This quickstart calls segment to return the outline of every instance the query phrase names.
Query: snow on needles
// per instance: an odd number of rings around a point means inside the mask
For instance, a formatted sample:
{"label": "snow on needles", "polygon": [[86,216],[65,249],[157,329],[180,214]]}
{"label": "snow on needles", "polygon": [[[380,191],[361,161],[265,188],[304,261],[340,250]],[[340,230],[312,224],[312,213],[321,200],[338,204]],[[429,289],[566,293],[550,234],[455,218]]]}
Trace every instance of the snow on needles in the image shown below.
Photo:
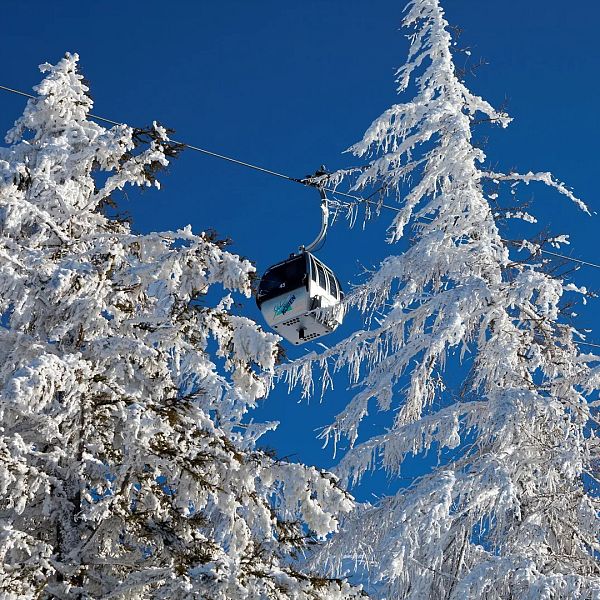
{"label": "snow on needles", "polygon": [[[355,394],[321,435],[335,444],[346,437],[350,445],[335,470],[343,482],[357,483],[368,470],[382,467],[392,476],[402,476],[406,457],[437,454],[439,460],[392,497],[358,508],[343,520],[340,531],[315,559],[328,564],[332,574],[341,573],[352,559],[378,584],[374,596],[384,598],[453,600],[502,598],[570,600],[600,597],[600,502],[598,496],[598,406],[587,399],[599,391],[599,357],[580,353],[573,339],[581,334],[563,317],[564,293],[586,294],[585,288],[566,283],[545,269],[537,257],[541,243],[517,243],[533,260],[513,259],[498,230],[497,216],[487,199],[496,201],[505,181],[512,186],[540,182],[564,195],[586,212],[587,206],[549,173],[506,174],[484,170],[485,154],[472,144],[472,126],[477,118],[506,127],[510,118],[470,92],[456,74],[451,52],[453,43],[439,0],[411,0],[403,24],[410,29],[410,49],[406,64],[398,71],[399,92],[415,96],[385,111],[350,150],[356,155],[375,157],[359,174],[354,187],[397,191],[401,209],[390,228],[388,241],[395,242],[411,227],[411,245],[403,254],[390,256],[345,300],[373,318],[373,327],[354,333],[330,349],[279,367],[291,385],[301,384],[310,394],[315,367],[323,370],[322,381],[330,381],[330,372],[346,368]],[[374,438],[360,429],[373,405],[394,415],[388,430]],[[566,243],[566,236],[551,237],[550,244]],[[458,375],[461,382],[447,386]],[[499,188],[490,195],[488,185]]]}
{"label": "snow on needles", "polygon": [[244,416],[268,390],[278,351],[278,337],[233,313],[229,295],[215,305],[199,302],[213,286],[249,297],[252,264],[227,251],[207,234],[194,234],[189,226],[175,232],[134,234],[126,224],[107,217],[102,207],[124,186],[159,186],[154,173],[167,163],[168,135],[156,122],[147,132],[149,143],[142,147],[129,126],[106,129],[87,119],[93,103],[77,69],[77,55],[68,54],[55,65],[41,65],[46,76],[6,139],[10,146],[0,149],[0,342],[0,596],[5,599],[88,598],[251,600],[260,598],[348,600],[360,596],[360,590],[293,561],[313,535],[324,539],[338,528],[340,515],[349,512],[353,503],[332,476],[306,466],[279,461],[255,448],[256,439],[274,424],[249,424]]}

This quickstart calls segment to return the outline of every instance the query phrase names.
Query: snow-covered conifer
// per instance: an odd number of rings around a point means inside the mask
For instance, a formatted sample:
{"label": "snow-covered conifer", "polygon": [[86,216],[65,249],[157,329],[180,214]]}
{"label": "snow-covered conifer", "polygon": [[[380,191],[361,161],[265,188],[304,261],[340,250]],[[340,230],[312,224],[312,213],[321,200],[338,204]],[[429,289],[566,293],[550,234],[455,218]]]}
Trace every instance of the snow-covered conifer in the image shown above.
{"label": "snow-covered conifer", "polygon": [[267,427],[244,423],[243,416],[267,390],[263,376],[274,369],[278,338],[230,311],[233,299],[226,291],[217,305],[195,302],[214,286],[249,295],[252,264],[226,251],[212,236],[192,233],[191,229],[139,235],[101,210],[112,193],[126,185],[152,185],[156,168],[166,164],[170,146],[164,129],[155,124],[147,149],[136,147],[136,132],[125,125],[106,129],[87,118],[92,102],[77,70],[77,55],[67,55],[56,66],[42,65],[47,75],[6,139],[10,146],[0,150],[0,456],[0,596],[7,599],[48,598],[290,599],[348,599],[360,594],[345,583],[301,572],[291,559],[310,536],[323,539],[337,528],[339,512],[347,512],[353,505],[332,476],[304,466],[278,461],[257,450],[254,442]]}
{"label": "snow-covered conifer", "polygon": [[[597,458],[595,409],[588,400],[600,387],[598,359],[578,349],[579,334],[561,314],[564,294],[587,294],[585,290],[544,272],[540,246],[524,241],[512,250],[499,233],[498,213],[489,204],[507,181],[512,192],[520,185],[539,181],[559,191],[585,211],[585,205],[548,173],[495,173],[484,168],[485,154],[472,143],[472,130],[475,119],[509,125],[509,118],[469,91],[456,73],[451,53],[452,39],[438,0],[411,0],[403,24],[411,29],[409,59],[398,72],[399,93],[414,93],[412,100],[393,106],[374,121],[360,142],[350,149],[358,156],[375,156],[360,174],[354,189],[383,188],[399,194],[399,211],[390,228],[390,242],[399,241],[411,226],[411,243],[407,251],[387,258],[366,282],[349,295],[348,302],[376,315],[377,327],[355,333],[330,350],[284,367],[291,380],[310,385],[314,363],[325,369],[348,367],[358,392],[323,435],[336,441],[345,436],[352,444],[336,470],[346,482],[355,482],[368,470],[380,466],[398,475],[407,456],[439,453],[438,466],[377,506],[359,508],[324,554],[335,569],[349,558],[361,560],[389,599],[587,599],[600,597],[599,502],[591,487],[591,459]],[[374,403],[381,410],[394,410],[393,422],[384,434],[368,439],[360,437],[359,426]],[[443,374],[447,365],[464,376],[463,384],[447,391]],[[508,215],[532,220],[518,210]]]}

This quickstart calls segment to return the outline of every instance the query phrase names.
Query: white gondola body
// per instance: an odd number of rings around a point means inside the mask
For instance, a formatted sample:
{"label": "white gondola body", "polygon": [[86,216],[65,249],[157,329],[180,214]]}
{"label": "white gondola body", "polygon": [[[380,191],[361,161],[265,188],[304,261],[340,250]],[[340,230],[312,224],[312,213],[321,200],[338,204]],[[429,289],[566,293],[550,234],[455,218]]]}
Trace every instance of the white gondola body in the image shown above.
{"label": "white gondola body", "polygon": [[[338,281],[329,269],[309,253],[305,253],[306,261],[306,276],[300,287],[297,282],[283,281],[266,295],[275,296],[260,302],[259,307],[267,324],[284,338],[294,344],[299,345],[314,340],[330,333],[340,325],[343,319],[343,309],[341,303],[341,290]],[[268,278],[270,270],[285,267],[285,262],[271,268],[265,275]]]}

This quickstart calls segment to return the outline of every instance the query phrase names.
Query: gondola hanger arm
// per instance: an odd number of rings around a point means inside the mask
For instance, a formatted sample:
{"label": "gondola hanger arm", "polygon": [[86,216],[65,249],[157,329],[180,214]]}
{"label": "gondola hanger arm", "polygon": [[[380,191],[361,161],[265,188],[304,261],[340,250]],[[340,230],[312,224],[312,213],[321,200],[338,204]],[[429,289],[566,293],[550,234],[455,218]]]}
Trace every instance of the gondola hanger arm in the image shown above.
{"label": "gondola hanger arm", "polygon": [[318,235],[313,242],[306,246],[300,246],[299,250],[302,252],[311,252],[320,245],[326,236],[328,225],[329,214],[328,203],[328,199],[324,188],[318,187],[321,198],[321,205],[322,217],[321,228]]}

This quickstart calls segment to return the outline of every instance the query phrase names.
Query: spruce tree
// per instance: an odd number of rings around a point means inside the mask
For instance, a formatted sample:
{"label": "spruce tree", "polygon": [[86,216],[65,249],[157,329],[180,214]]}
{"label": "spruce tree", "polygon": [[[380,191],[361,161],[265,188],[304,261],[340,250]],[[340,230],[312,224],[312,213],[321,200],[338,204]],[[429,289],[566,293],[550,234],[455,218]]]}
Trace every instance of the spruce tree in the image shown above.
{"label": "spruce tree", "polygon": [[[348,368],[357,390],[352,400],[324,432],[325,439],[348,439],[351,447],[336,468],[343,481],[356,483],[367,470],[382,467],[392,475],[401,475],[406,458],[438,454],[438,463],[396,494],[352,514],[324,555],[334,569],[341,569],[348,558],[362,562],[383,597],[397,599],[588,599],[600,597],[599,500],[593,486],[597,456],[597,406],[590,402],[600,386],[598,358],[577,347],[582,336],[562,314],[565,293],[585,295],[587,291],[544,271],[543,245],[525,240],[511,245],[500,236],[500,217],[533,220],[523,209],[503,212],[491,206],[509,196],[501,187],[541,182],[563,194],[585,211],[585,205],[548,173],[498,173],[486,168],[484,152],[473,144],[473,126],[482,120],[506,126],[511,119],[468,90],[453,64],[451,35],[438,0],[411,0],[403,24],[411,30],[408,61],[398,72],[399,93],[414,97],[385,111],[350,150],[359,157],[375,155],[356,180],[354,190],[382,189],[399,197],[398,212],[388,232],[392,244],[411,235],[407,251],[388,256],[368,280],[349,295],[347,302],[376,317],[374,327],[357,332],[317,358],[310,356],[284,368],[291,380],[310,385],[314,364],[326,370]],[[379,436],[360,437],[359,426],[373,406],[395,413],[389,429]],[[447,371],[462,375],[463,383],[447,390]],[[561,235],[553,243],[566,241]]]}
{"label": "spruce tree", "polygon": [[88,118],[93,103],[77,69],[77,55],[68,55],[56,65],[41,65],[47,74],[7,138],[8,147],[0,149],[0,410],[0,597],[7,599],[193,598],[229,600],[241,598],[345,599],[359,595],[345,583],[302,571],[292,558],[313,538],[324,538],[338,527],[337,515],[351,509],[352,502],[330,474],[275,459],[256,449],[256,440],[268,427],[245,422],[244,415],[266,393],[278,352],[277,337],[261,330],[255,323],[232,312],[233,297],[218,289],[249,296],[253,267],[208,234],[194,234],[189,226],[175,232],[139,234],[104,210],[112,195],[125,186],[157,185],[156,173],[174,150],[163,128],[155,124],[145,135],[124,125],[106,129]]}

